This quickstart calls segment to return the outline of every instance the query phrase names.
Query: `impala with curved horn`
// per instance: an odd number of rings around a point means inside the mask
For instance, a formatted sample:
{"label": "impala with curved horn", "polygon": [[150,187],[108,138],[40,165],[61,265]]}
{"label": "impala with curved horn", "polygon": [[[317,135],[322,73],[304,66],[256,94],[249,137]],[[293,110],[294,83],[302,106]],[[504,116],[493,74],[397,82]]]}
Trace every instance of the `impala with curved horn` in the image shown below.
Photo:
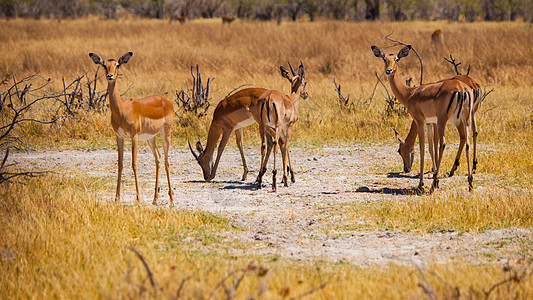
{"label": "impala with curved horn", "polygon": [[469,158],[469,149],[468,132],[474,112],[474,98],[472,89],[462,81],[454,79],[421,85],[417,87],[407,87],[397,74],[399,60],[409,54],[412,46],[408,45],[400,50],[397,55],[391,54],[385,55],[379,47],[371,46],[373,54],[384,61],[385,67],[385,73],[389,80],[392,91],[399,101],[404,105],[416,124],[420,145],[420,181],[417,190],[423,191],[425,136],[424,123],[428,128],[428,142],[430,149],[434,154],[434,167],[433,182],[430,192],[437,188],[439,183],[438,174],[445,146],[444,141],[445,126],[447,122],[452,122],[466,139],[466,152],[468,168],[468,176],[469,190],[474,189],[472,184],[473,178]]}
{"label": "impala with curved horn", "polygon": [[[307,83],[305,80],[305,68],[301,62],[296,74],[289,62],[292,77],[289,73],[287,69],[282,66],[280,67],[281,75],[291,83],[291,94],[288,96],[276,90],[267,90],[258,100],[261,106],[261,117],[258,123],[262,142],[261,151],[261,165],[260,172],[257,179],[257,188],[260,189],[262,184],[262,177],[266,171],[266,167],[273,145],[274,151],[274,157],[272,190],[276,191],[276,173],[277,175],[276,163],[277,145],[279,140],[282,155],[283,175],[282,181],[284,186],[288,186],[288,179],[287,174],[291,173],[291,181],[295,183],[294,173],[289,152],[289,143],[294,123],[298,120],[298,116],[299,98],[307,99],[308,95],[305,89]],[[265,153],[266,141],[269,146]]]}
{"label": "impala with curved horn", "polygon": [[[248,88],[239,91],[221,100],[215,109],[208,134],[206,149],[203,148],[200,139],[196,144],[197,154],[193,149],[189,141],[189,148],[194,157],[202,169],[204,180],[209,182],[215,177],[219,162],[226,145],[232,132],[235,132],[237,146],[240,152],[244,170],[241,180],[245,180],[247,176],[248,170],[242,146],[242,128],[254,124],[259,116],[259,108],[257,104],[257,99],[267,89],[261,88]],[[213,165],[213,154],[219,140],[216,160]]]}
{"label": "impala with curved horn", "polygon": [[124,140],[129,137],[132,141],[132,166],[135,179],[136,189],[136,199],[138,203],[142,200],[139,191],[137,168],[137,161],[138,141],[142,141],[147,140],[150,148],[154,155],[156,167],[156,175],[155,190],[153,204],[157,203],[159,188],[158,186],[160,154],[156,146],[156,136],[159,132],[163,139],[163,146],[165,157],[164,161],[168,183],[169,195],[171,204],[173,204],[173,193],[171,187],[170,180],[168,156],[171,134],[171,127],[173,120],[174,112],[172,102],[159,95],[154,95],[139,99],[122,99],[117,86],[118,71],[121,66],[127,63],[133,54],[132,52],[128,52],[120,57],[118,61],[114,59],[110,59],[105,62],[98,54],[88,53],[94,63],[103,66],[105,71],[108,84],[108,91],[111,114],[111,123],[116,135],[118,154],[118,175],[115,201],[120,201],[120,193],[121,179],[123,164]]}
{"label": "impala with curved horn", "polygon": [[[408,134],[405,140],[403,140],[399,137],[398,132],[394,130],[396,137],[400,144],[398,152],[402,158],[404,167],[404,172],[410,172],[414,159],[414,146],[416,139],[418,130],[415,122],[413,120]],[[468,85],[473,90],[474,100],[474,117],[480,104],[482,92],[479,84],[470,77],[466,75],[456,75],[442,80],[456,79],[461,81]],[[472,121],[473,149],[473,158],[472,173],[475,173],[476,167],[478,162],[476,157],[477,149],[477,129],[475,119],[473,116]],[[450,178],[453,175],[459,165],[459,160],[466,141],[466,137],[462,136],[461,132],[458,127],[460,142],[454,164],[449,173]],[[433,151],[429,153],[433,156]]]}

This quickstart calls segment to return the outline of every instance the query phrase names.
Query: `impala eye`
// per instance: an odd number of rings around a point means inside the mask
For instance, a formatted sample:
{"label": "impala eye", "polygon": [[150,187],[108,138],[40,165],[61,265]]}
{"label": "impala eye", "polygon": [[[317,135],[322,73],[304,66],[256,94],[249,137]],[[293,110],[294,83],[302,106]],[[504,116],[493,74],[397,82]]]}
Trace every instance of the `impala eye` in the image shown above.
{"label": "impala eye", "polygon": [[399,58],[396,58],[395,60],[396,64],[399,60]]}

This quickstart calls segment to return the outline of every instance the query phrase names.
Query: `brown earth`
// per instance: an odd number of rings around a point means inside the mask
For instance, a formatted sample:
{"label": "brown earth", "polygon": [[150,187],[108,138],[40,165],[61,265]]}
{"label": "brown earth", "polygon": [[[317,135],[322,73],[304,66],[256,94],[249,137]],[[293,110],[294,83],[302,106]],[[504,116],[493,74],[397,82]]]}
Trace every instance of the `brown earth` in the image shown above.
{"label": "brown earth", "polygon": [[[476,234],[466,232],[410,233],[391,231],[372,231],[350,230],[353,225],[335,211],[335,207],[390,199],[401,201],[415,196],[404,194],[419,183],[415,174],[393,173],[401,170],[400,158],[395,151],[396,146],[368,146],[359,144],[354,146],[294,148],[290,150],[296,172],[296,183],[284,187],[279,183],[277,192],[271,192],[271,171],[267,172],[263,181],[263,189],[256,190],[255,179],[259,162],[259,148],[251,147],[245,150],[251,171],[246,181],[239,181],[243,170],[237,149],[227,149],[223,155],[215,180],[210,183],[204,183],[200,168],[187,149],[172,150],[170,154],[172,187],[174,192],[175,209],[203,210],[223,215],[231,220],[238,230],[220,233],[223,241],[212,250],[203,249],[200,241],[193,237],[185,238],[190,248],[202,251],[223,251],[238,255],[263,255],[308,261],[323,260],[335,262],[342,261],[361,266],[414,263],[421,264],[452,262],[459,259],[476,263],[493,262],[504,263],[519,256],[517,251],[524,241],[533,240],[533,229],[508,228],[499,230],[491,230]],[[113,202],[117,168],[117,154],[115,150],[98,150],[36,151],[15,153],[10,156],[11,161],[36,170],[48,169],[71,176],[82,175],[103,178],[112,182],[110,190],[97,196]],[[141,145],[138,161],[143,201],[148,206],[152,202],[155,168],[152,154],[146,145]],[[131,167],[131,152],[126,152],[123,178],[122,203],[126,205],[133,203],[135,198],[133,174]],[[444,191],[454,189],[467,191],[466,175],[461,174],[450,178],[443,178],[439,184]],[[167,206],[169,202],[166,180],[162,171],[159,205]],[[476,174],[475,183],[491,180],[487,176]],[[476,193],[490,192],[490,188],[481,185],[476,188]],[[426,187],[431,182],[427,178]]]}

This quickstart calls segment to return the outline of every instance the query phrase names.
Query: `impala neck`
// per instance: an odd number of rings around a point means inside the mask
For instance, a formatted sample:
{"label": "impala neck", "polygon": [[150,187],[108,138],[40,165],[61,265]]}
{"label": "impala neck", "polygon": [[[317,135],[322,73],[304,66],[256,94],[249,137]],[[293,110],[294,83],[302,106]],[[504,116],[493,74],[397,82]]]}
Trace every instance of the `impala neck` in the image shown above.
{"label": "impala neck", "polygon": [[412,122],[408,136],[407,136],[403,145],[403,148],[408,151],[410,151],[414,146],[417,136],[418,132],[417,127],[415,121],[412,121]]}
{"label": "impala neck", "polygon": [[293,104],[297,111],[298,109],[300,96],[302,92],[304,87],[303,86],[301,83],[298,84],[292,87],[291,92],[290,99],[291,99]]}
{"label": "impala neck", "polygon": [[404,82],[400,79],[402,77],[396,74],[399,72],[396,70],[393,74],[389,76],[389,80],[392,91],[401,104],[407,107],[407,101],[412,94],[415,88],[406,86]]}
{"label": "impala neck", "polygon": [[119,113],[117,112],[123,111],[124,103],[122,99],[118,90],[117,83],[116,79],[115,81],[111,82],[108,81],[108,95],[110,104],[111,112],[114,114]]}

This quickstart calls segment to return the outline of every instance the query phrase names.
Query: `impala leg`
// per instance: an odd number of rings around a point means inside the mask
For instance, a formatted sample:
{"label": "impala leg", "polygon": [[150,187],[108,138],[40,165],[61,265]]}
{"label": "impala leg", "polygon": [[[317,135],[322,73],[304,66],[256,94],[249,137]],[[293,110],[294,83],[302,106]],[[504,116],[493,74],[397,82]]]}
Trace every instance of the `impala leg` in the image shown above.
{"label": "impala leg", "polygon": [[136,200],[138,204],[142,201],[141,198],[140,194],[138,181],[137,166],[137,162],[138,142],[138,137],[136,134],[132,139],[132,167],[134,175],[136,188]]}
{"label": "impala leg", "polygon": [[163,127],[163,149],[165,157],[165,161],[164,161],[167,179],[169,192],[168,192],[171,205],[173,206],[174,205],[173,196],[173,192],[171,186],[170,178],[169,163],[169,153],[171,134],[170,129],[171,125],[168,125]]}
{"label": "impala leg", "polygon": [[472,171],[470,163],[469,151],[470,149],[468,133],[469,128],[468,127],[465,121],[463,124],[465,129],[464,132],[464,133],[466,137],[466,150],[465,148],[466,154],[467,163],[468,175],[468,185],[470,193],[472,190],[473,192],[473,178]]}
{"label": "impala leg", "polygon": [[117,136],[116,138],[117,142],[118,156],[118,174],[116,192],[115,201],[118,202],[120,201],[121,178],[123,167],[123,161],[124,143],[124,139]]}
{"label": "impala leg", "polygon": [[436,126],[437,126],[437,132],[435,140],[435,143],[437,143],[439,148],[438,155],[436,161],[436,169],[434,173],[433,179],[433,183],[430,192],[431,194],[439,185],[438,172],[439,174],[440,167],[442,160],[445,147],[444,138],[445,128],[445,124],[441,120],[444,118],[440,118],[439,121]]}
{"label": "impala leg", "polygon": [[424,185],[423,181],[424,175],[424,166],[425,146],[425,129],[422,123],[418,127],[419,142],[420,150],[420,165],[419,180],[419,184],[417,188],[417,193],[422,193],[424,189],[423,187]]}
{"label": "impala leg", "polygon": [[291,182],[293,183],[295,182],[295,178],[291,160],[290,157],[290,149],[289,144],[290,138],[292,134],[292,127],[288,127],[287,129],[286,140],[286,154],[288,165],[288,173],[290,173],[291,177]]}
{"label": "impala leg", "polygon": [[426,124],[428,136],[427,138],[428,140],[428,146],[430,155],[432,162],[432,170],[433,174],[435,172],[436,160],[436,146],[434,142],[435,131],[434,129],[436,126],[435,127],[433,123],[428,123]]}
{"label": "impala leg", "polygon": [[273,149],[274,161],[273,165],[272,190],[275,191],[276,191],[276,179],[277,171],[276,167],[277,155],[278,142],[280,137],[280,132],[281,130],[279,125],[275,130],[275,135],[273,139]]}
{"label": "impala leg", "polygon": [[[261,188],[260,184],[262,183],[262,178],[265,173],[266,173],[268,161],[273,148],[272,136],[274,133],[271,128],[265,128],[264,131],[264,137],[262,137],[262,138],[266,139],[262,141],[262,149],[261,147],[262,152],[261,165],[259,173],[256,182],[258,182],[258,188]],[[266,140],[266,144],[265,146],[265,142]]]}
{"label": "impala leg", "polygon": [[287,174],[289,173],[287,167],[287,159],[286,155],[287,147],[286,141],[283,141],[283,139],[280,139],[279,141],[282,158],[283,175],[282,179],[282,183],[283,183],[285,187],[288,187],[288,178]]}
{"label": "impala leg", "polygon": [[265,138],[266,133],[264,127],[260,122],[259,124],[259,129],[261,140],[261,157],[259,171],[256,180],[257,185],[257,189],[261,189],[262,185],[262,177],[264,173],[265,168],[266,169],[264,161],[265,159],[265,153],[266,149]]}
{"label": "impala leg", "polygon": [[156,170],[155,187],[153,203],[151,204],[156,205],[157,203],[158,196],[159,190],[159,181],[160,161],[160,154],[157,148],[156,143],[155,137],[147,141],[150,148],[154,156]]}
{"label": "impala leg", "polygon": [[223,152],[231,134],[232,130],[223,130],[223,135],[217,150],[217,155],[216,160],[214,166],[212,170],[212,173],[208,181],[212,180],[214,177],[216,173],[221,156]]}
{"label": "impala leg", "polygon": [[461,122],[457,128],[459,134],[460,142],[459,146],[453,166],[449,173],[449,177],[452,177],[459,166],[460,164],[460,157],[461,155],[466,142],[466,137],[464,131],[464,126]]}
{"label": "impala leg", "polygon": [[236,143],[240,152],[241,158],[243,165],[243,169],[242,181],[245,181],[247,176],[248,170],[247,166],[243,149],[242,140],[242,128],[239,128],[239,129],[235,131],[236,141]]}
{"label": "impala leg", "polygon": [[472,125],[471,123],[472,128],[473,144],[473,158],[472,173],[474,174],[476,170],[477,164],[478,163],[476,154],[477,152],[477,138],[478,134],[477,129],[475,118],[473,112],[471,118]]}

